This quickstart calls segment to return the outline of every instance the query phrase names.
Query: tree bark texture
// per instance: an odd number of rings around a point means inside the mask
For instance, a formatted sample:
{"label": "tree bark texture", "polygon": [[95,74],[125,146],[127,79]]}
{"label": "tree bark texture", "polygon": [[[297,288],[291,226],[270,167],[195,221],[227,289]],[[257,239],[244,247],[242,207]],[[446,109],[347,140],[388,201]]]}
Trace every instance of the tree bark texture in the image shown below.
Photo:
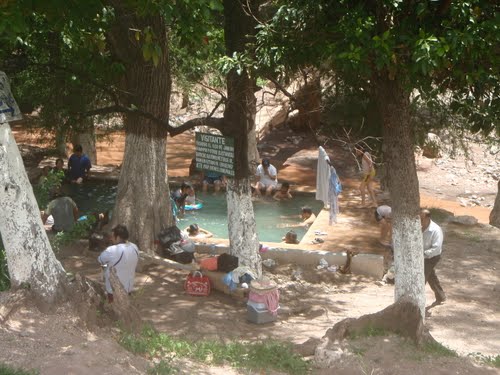
{"label": "tree bark texture", "polygon": [[[240,264],[249,267],[260,277],[262,271],[259,250],[259,242],[256,230],[255,218],[251,198],[250,177],[254,172],[257,157],[255,125],[256,107],[256,100],[255,96],[256,84],[255,78],[245,69],[239,73],[233,68],[227,75],[227,100],[224,115],[225,122],[232,125],[226,135],[234,137],[235,158],[234,162],[235,174],[234,179],[230,180],[227,187],[228,227],[231,253],[239,258]],[[246,52],[250,36],[255,34],[255,19],[251,16],[257,13],[259,1],[251,0],[244,2],[237,0],[224,0],[224,8],[225,24],[224,28],[226,49],[228,56],[238,53]]]}
{"label": "tree bark texture", "polygon": [[290,126],[293,130],[302,131],[315,130],[319,128],[321,119],[321,83],[319,74],[313,73],[311,80],[307,82],[297,90],[296,97],[294,104],[295,108],[298,109],[298,116],[290,122]]}
{"label": "tree bark texture", "polygon": [[231,254],[239,257],[239,265],[250,267],[260,277],[262,272],[261,259],[259,252],[259,241],[256,229],[256,223],[251,196],[250,179],[241,179],[237,181],[229,179],[227,186],[228,227]]}
{"label": "tree bark texture", "polygon": [[[125,150],[118,188],[117,200],[112,222],[124,224],[128,227],[131,241],[136,243],[142,251],[153,253],[155,240],[161,229],[173,224],[173,219],[170,205],[166,166],[166,128],[145,118],[132,114],[127,114],[124,121],[126,136]],[[116,22],[109,36],[114,54],[126,65],[126,72],[120,87],[124,94],[121,100],[129,106],[133,105],[162,119],[168,119],[171,88],[171,81],[168,57],[167,29],[161,16],[149,16],[142,19],[121,7],[121,2],[115,2]],[[133,29],[144,30],[148,25],[155,34],[155,43],[161,47],[162,51],[157,65],[145,61],[142,52],[142,42],[136,40]]]}
{"label": "tree bark texture", "polygon": [[489,221],[490,225],[500,228],[500,179],[498,182],[498,189],[494,205],[492,210],[489,216]]}
{"label": "tree bark texture", "polygon": [[376,81],[375,85],[377,104],[383,121],[384,153],[387,181],[392,203],[395,276],[395,301],[405,297],[419,306],[423,319],[425,316],[425,301],[424,264],[421,226],[419,216],[420,205],[419,186],[414,155],[414,132],[411,125],[409,109],[410,105],[409,94],[399,81],[381,78]]}
{"label": "tree bark texture", "polygon": [[18,148],[8,123],[2,123],[0,129],[0,230],[7,256],[7,262],[12,288],[28,287],[41,308],[48,307],[64,296],[66,281],[65,272],[61,264],[56,258],[53,252],[41,220],[41,215]]}

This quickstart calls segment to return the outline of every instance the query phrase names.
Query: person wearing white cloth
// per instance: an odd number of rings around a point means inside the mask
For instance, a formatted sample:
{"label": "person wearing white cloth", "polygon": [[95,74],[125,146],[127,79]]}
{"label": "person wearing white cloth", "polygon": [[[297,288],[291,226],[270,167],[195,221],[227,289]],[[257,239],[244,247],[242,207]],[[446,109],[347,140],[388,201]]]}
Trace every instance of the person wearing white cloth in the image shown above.
{"label": "person wearing white cloth", "polygon": [[269,159],[265,158],[261,161],[263,162],[257,168],[256,172],[256,176],[258,179],[255,188],[255,194],[260,197],[261,193],[261,189],[266,191],[266,196],[271,196],[272,192],[276,189],[277,185],[277,171],[275,167],[270,163]]}
{"label": "person wearing white cloth", "polygon": [[425,282],[428,282],[435,295],[436,300],[432,305],[437,305],[442,303],[447,299],[435,272],[435,268],[441,257],[443,238],[443,233],[441,227],[431,220],[431,214],[429,210],[423,209],[420,214],[422,228],[424,259],[424,268]]}
{"label": "person wearing white cloth", "polygon": [[128,241],[129,235],[127,228],[123,225],[118,225],[112,229],[112,238],[114,245],[110,246],[99,255],[98,259],[99,263],[105,268],[104,273],[106,291],[108,295],[108,301],[113,303],[113,292],[110,281],[110,273],[113,268],[116,270],[116,274],[125,291],[128,293],[132,292],[134,284],[135,272],[139,257],[139,251],[136,245]]}

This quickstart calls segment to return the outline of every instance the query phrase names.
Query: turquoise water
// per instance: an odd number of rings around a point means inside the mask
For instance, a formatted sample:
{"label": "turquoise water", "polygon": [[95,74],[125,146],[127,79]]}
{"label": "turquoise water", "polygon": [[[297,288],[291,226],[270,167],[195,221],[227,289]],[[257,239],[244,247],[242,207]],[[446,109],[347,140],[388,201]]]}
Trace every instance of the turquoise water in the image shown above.
{"label": "turquoise water", "polygon": [[[257,231],[260,241],[279,242],[288,230],[293,229],[297,234],[299,241],[307,231],[303,228],[283,228],[284,225],[291,225],[299,223],[301,207],[306,205],[311,207],[316,216],[321,209],[322,205],[320,201],[316,201],[313,194],[301,194],[295,193],[293,199],[288,201],[277,201],[264,199],[254,202],[254,210],[256,219]],[[227,205],[224,192],[219,194],[197,192],[195,196],[203,202],[203,208],[196,211],[186,211],[184,217],[179,218],[178,227],[182,230],[191,224],[196,223],[201,227],[213,233],[216,238],[228,238],[227,219]],[[73,198],[82,214],[87,214],[93,212],[100,212],[113,209],[118,185],[106,182],[95,182],[91,181],[81,185],[68,185],[64,186],[66,194]]]}

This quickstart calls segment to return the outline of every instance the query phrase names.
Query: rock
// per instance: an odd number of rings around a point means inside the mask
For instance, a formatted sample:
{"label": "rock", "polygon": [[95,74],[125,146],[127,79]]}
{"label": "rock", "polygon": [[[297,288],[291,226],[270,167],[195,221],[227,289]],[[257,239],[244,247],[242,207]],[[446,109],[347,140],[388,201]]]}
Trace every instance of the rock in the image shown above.
{"label": "rock", "polygon": [[262,263],[265,267],[270,268],[274,268],[276,265],[276,261],[272,259],[265,259]]}
{"label": "rock", "polygon": [[454,216],[449,219],[450,222],[453,223],[469,226],[473,226],[477,224],[479,222],[478,221],[475,217],[468,215],[464,215],[460,216]]}
{"label": "rock", "polygon": [[341,359],[344,354],[342,348],[338,347],[333,347],[329,348],[326,343],[321,343],[316,349],[314,353],[314,365],[319,368],[325,369],[330,368],[334,368],[338,363]]}
{"label": "rock", "polygon": [[317,338],[309,338],[308,340],[301,344],[295,346],[294,348],[294,352],[304,357],[311,356],[315,354],[315,350],[318,345],[320,344],[321,340]]}
{"label": "rock", "polygon": [[441,157],[442,143],[441,139],[436,134],[432,133],[428,133],[424,141],[423,150],[423,156],[427,157],[428,158],[432,158],[432,159]]}

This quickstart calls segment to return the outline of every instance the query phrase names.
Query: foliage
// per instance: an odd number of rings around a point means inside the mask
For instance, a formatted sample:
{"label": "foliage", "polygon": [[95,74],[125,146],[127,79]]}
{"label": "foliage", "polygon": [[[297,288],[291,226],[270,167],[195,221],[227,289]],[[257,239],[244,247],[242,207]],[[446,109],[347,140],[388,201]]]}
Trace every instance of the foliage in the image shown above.
{"label": "foliage", "polygon": [[69,231],[65,232],[66,231],[59,232],[54,236],[50,238],[50,240],[53,251],[59,251],[61,247],[65,246],[81,239],[88,238],[92,228],[96,222],[96,218],[92,215],[88,215],[86,219],[84,220],[77,221]]}
{"label": "foliage", "polygon": [[3,291],[8,290],[10,287],[10,278],[7,265],[7,259],[5,250],[3,246],[3,244],[0,236],[0,292]]}
{"label": "foliage", "polygon": [[36,375],[40,372],[34,370],[26,371],[28,370],[17,369],[11,366],[5,365],[7,364],[0,363],[0,375]]}
{"label": "foliage", "polygon": [[493,356],[485,355],[481,353],[477,352],[473,353],[471,353],[467,356],[474,358],[477,361],[493,367],[500,368],[500,355]]}
{"label": "foliage", "polygon": [[498,81],[499,54],[491,53],[496,48],[500,14],[493,3],[485,0],[438,1],[426,2],[380,0],[371,2],[344,0],[336,1],[278,0],[274,2],[277,10],[270,20],[259,26],[257,55],[259,61],[264,67],[278,71],[283,68],[293,71],[311,65],[323,71],[332,72],[353,88],[362,87],[373,97],[387,94],[373,89],[378,80],[397,80],[403,84],[407,93],[415,93],[413,98],[430,107],[445,105],[468,120],[474,129],[488,133],[495,128],[499,132],[500,87]]}
{"label": "foliage", "polygon": [[437,356],[446,357],[457,357],[458,355],[455,351],[450,349],[439,343],[434,341],[435,342],[429,342],[425,343],[422,347],[422,351],[425,353]]}
{"label": "foliage", "polygon": [[363,327],[363,329],[359,331],[353,332],[351,334],[349,338],[354,339],[362,337],[370,337],[385,336],[389,335],[389,332],[382,328],[370,325],[369,326]]}
{"label": "foliage", "polygon": [[310,366],[306,361],[292,351],[290,346],[274,341],[269,341],[254,343],[233,343],[225,344],[214,341],[204,341],[192,342],[156,332],[152,327],[145,327],[141,335],[125,334],[121,337],[120,342],[125,348],[135,353],[144,354],[151,358],[171,359],[175,357],[186,357],[207,363],[216,365],[229,364],[234,367],[254,370],[271,369],[292,374],[305,374]]}
{"label": "foliage", "polygon": [[178,373],[178,369],[174,367],[172,367],[168,361],[162,360],[159,363],[155,364],[152,368],[148,369],[148,374],[153,375],[167,375],[176,374]]}
{"label": "foliage", "polygon": [[48,173],[48,175],[43,177],[39,183],[34,187],[34,192],[38,205],[41,209],[45,209],[50,201],[52,194],[56,191],[61,188],[63,181],[65,177],[64,171],[59,171],[53,170]]}

